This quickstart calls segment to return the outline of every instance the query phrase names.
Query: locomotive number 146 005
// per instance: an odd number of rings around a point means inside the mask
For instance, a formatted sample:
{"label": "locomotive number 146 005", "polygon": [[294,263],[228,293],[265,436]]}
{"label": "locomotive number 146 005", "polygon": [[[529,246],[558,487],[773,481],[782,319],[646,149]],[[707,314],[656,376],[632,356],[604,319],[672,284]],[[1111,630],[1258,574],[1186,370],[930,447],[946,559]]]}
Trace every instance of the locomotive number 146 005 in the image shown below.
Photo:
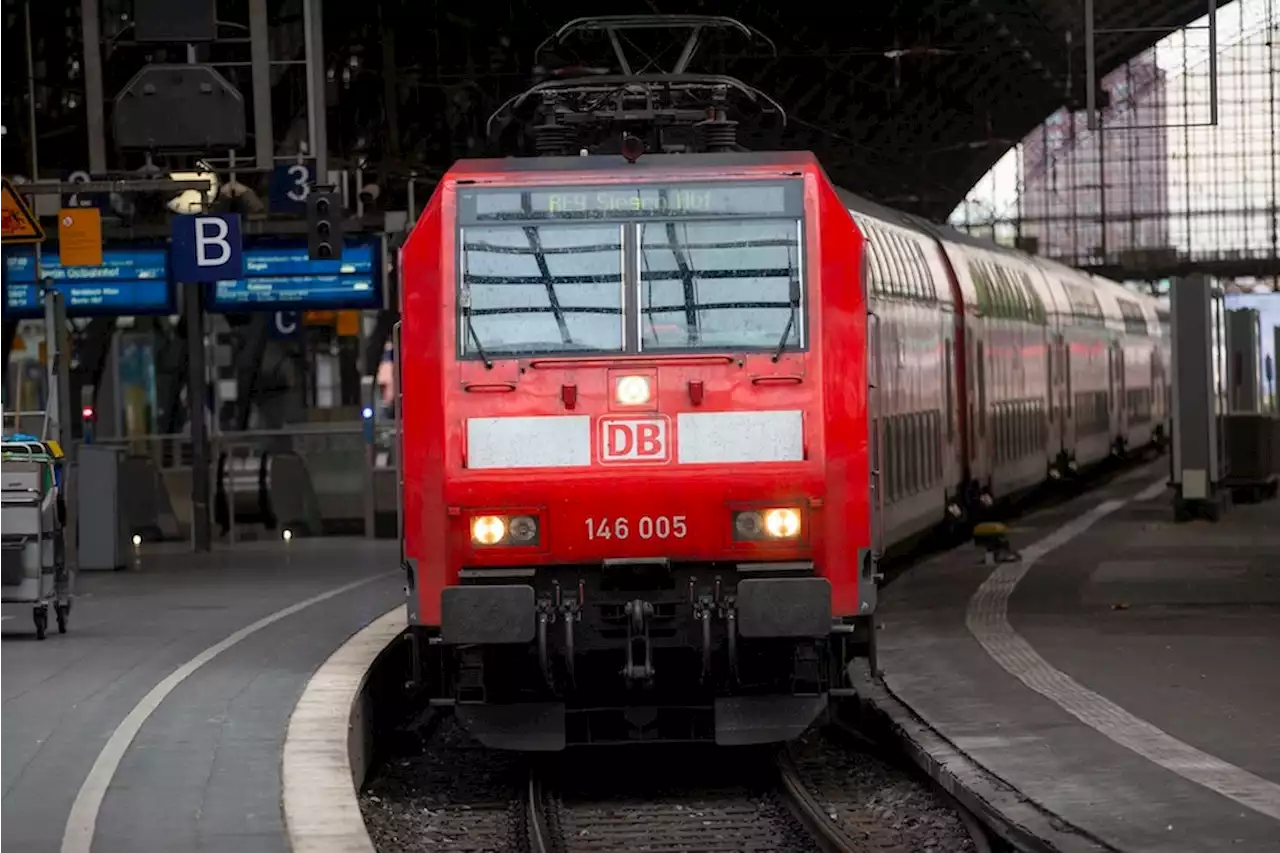
{"label": "locomotive number 146 005", "polygon": [[625,540],[635,536],[641,539],[684,539],[688,533],[685,515],[676,516],[643,516],[634,520],[623,517],[586,518],[585,523],[588,540]]}

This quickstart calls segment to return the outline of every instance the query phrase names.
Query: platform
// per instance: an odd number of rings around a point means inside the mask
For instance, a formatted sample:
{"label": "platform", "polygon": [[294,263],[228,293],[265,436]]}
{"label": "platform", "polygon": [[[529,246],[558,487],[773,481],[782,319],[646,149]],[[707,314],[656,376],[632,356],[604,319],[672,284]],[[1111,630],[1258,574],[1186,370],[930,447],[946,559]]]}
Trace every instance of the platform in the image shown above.
{"label": "platform", "polygon": [[1087,849],[1161,853],[1280,850],[1280,508],[1280,501],[1237,506],[1219,523],[1173,524],[1166,461],[1127,474],[1097,491],[1011,524],[1011,539],[1024,559],[988,568],[971,546],[920,564],[886,589],[880,611],[879,664],[889,694],[913,710],[929,739],[954,748],[1035,805],[1068,823]]}
{"label": "platform", "polygon": [[69,633],[36,642],[28,608],[5,606],[3,624],[3,840],[5,848],[31,853],[162,853],[182,850],[236,853],[288,853],[290,846],[281,812],[281,755],[290,714],[312,673],[354,633],[404,599],[395,543],[353,539],[296,539],[290,542],[250,543],[200,556],[178,547],[143,545],[139,565],[117,573],[81,573]]}

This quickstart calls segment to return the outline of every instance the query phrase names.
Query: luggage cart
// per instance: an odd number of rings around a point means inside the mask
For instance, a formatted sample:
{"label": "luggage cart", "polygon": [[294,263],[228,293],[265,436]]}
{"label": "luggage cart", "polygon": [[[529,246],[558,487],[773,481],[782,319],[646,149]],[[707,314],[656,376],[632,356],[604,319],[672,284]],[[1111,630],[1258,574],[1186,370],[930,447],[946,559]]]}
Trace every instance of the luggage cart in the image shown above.
{"label": "luggage cart", "polygon": [[2,548],[2,602],[7,603],[31,603],[37,638],[43,640],[47,636],[49,608],[52,603],[59,632],[66,633],[71,606],[71,579],[64,560],[65,507],[61,491],[61,450],[54,442],[4,440],[0,445],[0,537]]}

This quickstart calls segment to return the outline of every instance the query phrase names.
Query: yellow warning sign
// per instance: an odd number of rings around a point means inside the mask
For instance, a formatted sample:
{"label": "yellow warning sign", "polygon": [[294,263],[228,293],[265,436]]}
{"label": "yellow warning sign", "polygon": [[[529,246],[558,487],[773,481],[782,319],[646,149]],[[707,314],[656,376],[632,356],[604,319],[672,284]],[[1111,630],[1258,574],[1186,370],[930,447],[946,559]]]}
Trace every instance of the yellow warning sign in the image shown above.
{"label": "yellow warning sign", "polygon": [[2,202],[2,238],[4,243],[37,243],[45,240],[45,234],[36,217],[9,180],[6,177],[3,181]]}

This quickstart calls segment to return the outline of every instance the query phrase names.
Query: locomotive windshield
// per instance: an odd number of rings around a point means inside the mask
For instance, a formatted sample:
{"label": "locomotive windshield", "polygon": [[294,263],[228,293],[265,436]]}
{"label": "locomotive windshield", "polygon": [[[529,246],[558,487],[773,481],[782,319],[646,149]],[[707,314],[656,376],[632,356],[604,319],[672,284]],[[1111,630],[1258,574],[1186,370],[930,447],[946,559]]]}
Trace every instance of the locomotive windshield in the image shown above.
{"label": "locomotive windshield", "polygon": [[463,356],[530,354],[772,349],[803,346],[802,198],[800,181],[462,191],[458,197],[461,262],[459,340]]}

